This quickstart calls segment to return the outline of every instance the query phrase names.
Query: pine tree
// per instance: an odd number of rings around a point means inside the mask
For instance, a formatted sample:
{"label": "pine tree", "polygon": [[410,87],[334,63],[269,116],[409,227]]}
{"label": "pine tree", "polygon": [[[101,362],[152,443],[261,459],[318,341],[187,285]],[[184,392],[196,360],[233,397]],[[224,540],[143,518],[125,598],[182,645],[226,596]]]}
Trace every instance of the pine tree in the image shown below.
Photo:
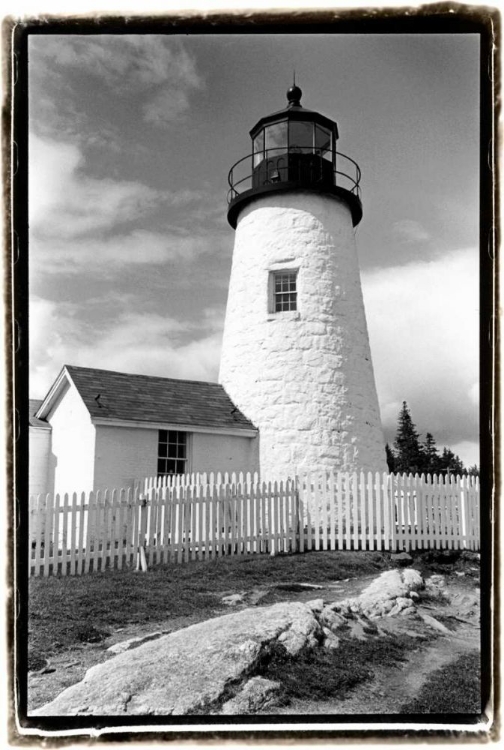
{"label": "pine tree", "polygon": [[455,475],[466,475],[479,476],[479,469],[477,464],[466,469],[461,459],[450,449],[444,446],[441,455],[436,446],[436,441],[431,433],[427,431],[424,443],[420,442],[419,435],[414,424],[406,401],[404,401],[398,419],[398,427],[393,449],[386,445],[386,459],[390,473],[417,473]]}
{"label": "pine tree", "polygon": [[465,471],[463,463],[459,456],[455,455],[452,450],[444,447],[443,452],[440,458],[440,462],[439,471],[444,474],[463,475]]}
{"label": "pine tree", "polygon": [[420,473],[424,463],[424,455],[419,440],[419,435],[412,420],[406,401],[404,401],[398,419],[398,429],[394,443],[395,451],[395,471],[399,473]]}
{"label": "pine tree", "polygon": [[395,470],[395,457],[394,453],[390,447],[388,443],[387,443],[385,447],[386,455],[386,460],[389,472],[394,474]]}
{"label": "pine tree", "polygon": [[424,459],[422,470],[424,473],[433,474],[438,473],[440,469],[440,457],[436,445],[435,439],[431,433],[427,432],[422,448]]}
{"label": "pine tree", "polygon": [[475,464],[471,466],[466,470],[469,476],[474,476],[479,477],[480,474],[479,467]]}

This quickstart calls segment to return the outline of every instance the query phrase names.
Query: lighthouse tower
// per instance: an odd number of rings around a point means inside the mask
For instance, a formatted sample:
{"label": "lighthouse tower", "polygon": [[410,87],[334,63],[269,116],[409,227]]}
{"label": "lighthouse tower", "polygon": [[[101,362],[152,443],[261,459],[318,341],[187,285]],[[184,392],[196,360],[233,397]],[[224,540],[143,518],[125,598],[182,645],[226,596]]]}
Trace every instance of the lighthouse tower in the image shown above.
{"label": "lighthouse tower", "polygon": [[250,132],[252,151],[230,169],[228,221],[236,230],[219,380],[236,405],[259,429],[259,452],[261,479],[281,479],[307,471],[386,471],[385,451],[364,310],[354,232],[362,217],[359,168],[355,162],[336,151],[337,124],[324,116],[301,106],[301,89],[295,85],[287,91],[287,108],[260,119]]}

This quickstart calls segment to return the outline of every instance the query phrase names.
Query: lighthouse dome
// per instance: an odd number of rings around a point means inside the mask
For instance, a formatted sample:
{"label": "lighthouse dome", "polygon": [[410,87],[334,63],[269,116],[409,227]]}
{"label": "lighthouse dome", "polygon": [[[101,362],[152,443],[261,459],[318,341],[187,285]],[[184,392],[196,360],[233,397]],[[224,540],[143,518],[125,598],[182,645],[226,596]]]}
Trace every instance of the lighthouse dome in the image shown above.
{"label": "lighthouse dome", "polygon": [[299,104],[302,94],[302,92],[300,88],[294,84],[287,92],[287,98],[291,106],[295,104]]}

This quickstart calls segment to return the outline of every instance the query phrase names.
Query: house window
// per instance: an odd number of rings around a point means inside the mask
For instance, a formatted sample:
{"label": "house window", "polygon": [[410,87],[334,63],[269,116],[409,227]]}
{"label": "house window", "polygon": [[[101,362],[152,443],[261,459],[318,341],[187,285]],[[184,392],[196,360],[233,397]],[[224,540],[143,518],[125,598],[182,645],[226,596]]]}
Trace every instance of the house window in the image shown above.
{"label": "house window", "polygon": [[158,458],[158,476],[178,474],[183,474],[187,472],[187,433],[183,432],[167,430],[159,430]]}
{"label": "house window", "polygon": [[270,312],[297,311],[297,270],[287,271],[271,272],[271,288],[272,292]]}

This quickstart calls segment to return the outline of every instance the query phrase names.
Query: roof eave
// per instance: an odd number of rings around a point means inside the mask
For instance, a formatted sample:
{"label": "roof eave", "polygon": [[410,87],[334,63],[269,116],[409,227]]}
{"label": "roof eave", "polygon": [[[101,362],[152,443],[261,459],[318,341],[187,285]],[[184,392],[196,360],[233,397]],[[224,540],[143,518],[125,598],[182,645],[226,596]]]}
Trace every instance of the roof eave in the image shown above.
{"label": "roof eave", "polygon": [[96,426],[127,427],[132,427],[144,429],[163,429],[190,432],[248,437],[256,437],[259,432],[257,428],[251,427],[227,426],[225,427],[174,423],[170,422],[158,422],[138,420],[128,420],[116,418],[97,417],[91,416],[92,423]]}
{"label": "roof eave", "polygon": [[65,382],[74,387],[89,414],[89,410],[81,396],[77,387],[74,382],[68,369],[67,365],[64,365],[38,410],[35,414],[35,417],[39,419],[46,419],[47,415],[51,412],[53,406],[58,399],[65,384]]}
{"label": "roof eave", "polygon": [[65,380],[69,379],[69,374],[65,365],[64,365],[50,389],[39,408],[34,415],[37,419],[45,419],[48,413],[50,412],[52,405],[57,398],[61,391]]}

